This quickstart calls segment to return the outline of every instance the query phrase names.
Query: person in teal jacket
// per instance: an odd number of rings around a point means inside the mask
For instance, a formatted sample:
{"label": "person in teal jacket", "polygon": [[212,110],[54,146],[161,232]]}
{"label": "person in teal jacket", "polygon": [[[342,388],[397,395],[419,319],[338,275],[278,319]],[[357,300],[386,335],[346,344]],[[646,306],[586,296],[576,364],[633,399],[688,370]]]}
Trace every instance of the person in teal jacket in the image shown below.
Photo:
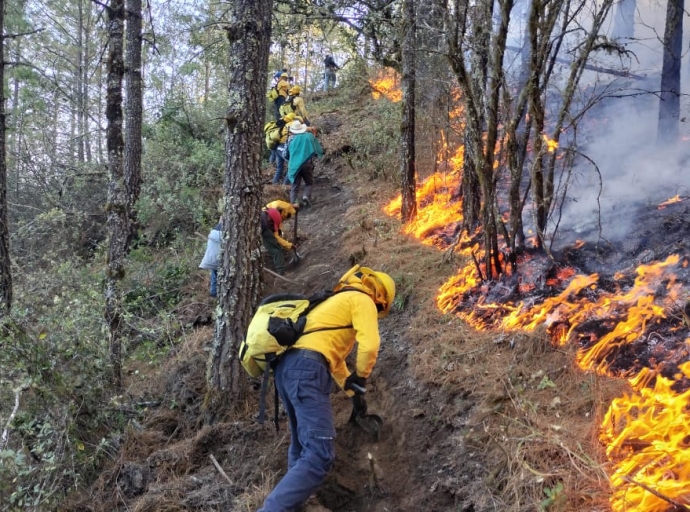
{"label": "person in teal jacket", "polygon": [[[312,188],[314,180],[313,176],[314,166],[313,159],[316,157],[323,157],[324,153],[320,144],[316,138],[311,132],[307,130],[307,125],[297,120],[291,123],[289,130],[291,134],[287,147],[288,162],[288,179],[292,184],[290,192],[290,202],[308,208],[311,206],[311,198]],[[305,186],[301,201],[299,199],[301,183],[304,179]]]}

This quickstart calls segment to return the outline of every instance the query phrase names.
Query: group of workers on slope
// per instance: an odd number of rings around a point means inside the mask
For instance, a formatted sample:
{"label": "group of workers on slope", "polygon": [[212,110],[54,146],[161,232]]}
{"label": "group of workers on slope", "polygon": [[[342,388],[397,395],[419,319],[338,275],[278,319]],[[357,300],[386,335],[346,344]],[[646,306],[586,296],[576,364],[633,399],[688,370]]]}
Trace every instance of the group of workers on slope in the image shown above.
{"label": "group of workers on slope", "polygon": [[[395,281],[386,273],[357,265],[341,277],[333,289],[334,295],[317,305],[307,316],[304,332],[295,343],[274,362],[273,369],[275,384],[287,416],[291,434],[288,456],[287,472],[265,500],[259,512],[297,512],[323,482],[335,461],[335,422],[330,397],[333,381],[352,399],[352,417],[366,414],[367,406],[362,392],[377,360],[380,344],[378,319],[388,316],[396,294]],[[307,130],[306,113],[304,119],[285,120],[289,135],[288,177],[292,183],[290,202],[278,200],[267,203],[261,212],[262,240],[280,274],[284,269],[284,251],[293,249],[294,245],[283,238],[281,228],[284,221],[296,215],[300,205],[293,193],[295,181],[301,176],[309,188],[314,180],[305,178],[304,171],[312,177],[313,165],[304,167],[316,155],[324,154],[314,136]],[[211,296],[216,295],[217,269],[222,227],[222,218],[209,234],[207,250],[200,267],[211,269]],[[356,345],[355,371],[348,370],[346,360]]]}
{"label": "group of workers on slope", "polygon": [[[274,78],[278,80],[271,88],[267,96],[272,99],[275,107],[276,121],[267,123],[264,129],[267,133],[267,143],[271,151],[269,161],[275,163],[276,169],[272,180],[273,184],[291,184],[290,201],[294,204],[309,208],[311,204],[311,196],[314,179],[313,175],[314,165],[312,159],[323,156],[323,150],[315,135],[315,131],[311,126],[304,100],[301,96],[302,88],[298,85],[289,86],[289,74],[285,71],[275,73]],[[303,180],[306,186],[300,199],[300,189]],[[287,162],[287,172],[284,171]]]}

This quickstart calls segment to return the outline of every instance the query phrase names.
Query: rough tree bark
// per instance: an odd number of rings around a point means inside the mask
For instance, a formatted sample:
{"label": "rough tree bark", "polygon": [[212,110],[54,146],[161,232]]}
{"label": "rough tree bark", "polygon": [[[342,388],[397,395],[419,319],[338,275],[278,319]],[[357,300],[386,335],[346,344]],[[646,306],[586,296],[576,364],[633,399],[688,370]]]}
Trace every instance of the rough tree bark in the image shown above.
{"label": "rough tree bark", "polygon": [[668,144],[675,143],[679,137],[680,95],[681,91],[680,84],[680,78],[682,51],[682,39],[684,8],[684,0],[668,0],[665,31],[664,36],[664,49],[661,81],[657,140],[658,144]]}
{"label": "rough tree bark", "polygon": [[[6,124],[4,88],[0,88],[0,318],[10,313],[12,304],[13,287],[12,287],[11,264],[9,248],[9,231],[8,220],[7,187],[6,148],[5,149]],[[4,0],[0,0],[0,84],[4,84]]]}
{"label": "rough tree bark", "polygon": [[106,134],[107,142],[108,164],[110,179],[106,209],[107,213],[107,229],[109,237],[105,286],[105,317],[109,331],[109,345],[111,369],[111,382],[117,388],[122,388],[122,310],[121,282],[125,272],[125,258],[130,234],[127,195],[124,179],[124,169],[123,156],[124,150],[122,96],[122,85],[124,73],[123,46],[125,11],[124,0],[111,0],[107,8],[109,41],[108,46],[106,116],[108,124]]}
{"label": "rough tree bark", "polygon": [[271,27],[272,0],[236,0],[226,3],[230,21],[226,28],[229,45],[228,60],[230,73],[228,87],[229,105],[226,116],[226,166],[224,188],[223,238],[219,274],[219,303],[215,333],[207,368],[208,393],[204,405],[205,420],[211,424],[221,412],[231,409],[233,404],[240,404],[245,392],[246,381],[237,356],[238,346],[244,336],[261,291],[260,212],[262,195],[260,163],[262,126],[265,113],[264,85],[267,81],[267,72]]}
{"label": "rough tree bark", "polygon": [[415,100],[416,60],[415,56],[416,46],[416,24],[414,0],[404,0],[403,4],[402,29],[402,78],[401,83],[403,96],[402,103],[401,146],[401,185],[402,203],[401,212],[402,222],[406,223],[415,219],[417,213],[416,196],[416,181],[415,174],[416,164],[415,141]]}
{"label": "rough tree bark", "polygon": [[126,120],[124,173],[130,219],[133,230],[136,222],[135,204],[138,199],[141,188],[142,120],[143,103],[142,92],[142,61],[141,57],[142,45],[142,0],[127,0],[126,7],[126,43],[125,66],[125,116]]}

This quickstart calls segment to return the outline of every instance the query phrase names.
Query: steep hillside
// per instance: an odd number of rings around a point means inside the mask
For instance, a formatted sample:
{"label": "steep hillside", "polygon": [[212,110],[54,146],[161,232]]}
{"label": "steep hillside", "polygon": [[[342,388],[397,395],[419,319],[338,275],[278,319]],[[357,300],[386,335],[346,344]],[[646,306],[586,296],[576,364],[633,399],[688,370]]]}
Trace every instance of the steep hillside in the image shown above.
{"label": "steep hillside", "polygon": [[[325,113],[313,117],[327,155],[317,166],[313,208],[299,214],[300,249],[305,258],[282,279],[266,274],[266,294],[287,290],[307,293],[332,286],[354,262],[388,271],[395,278],[399,292],[392,315],[381,322],[382,347],[367,396],[370,411],[379,414],[385,422],[379,440],[348,423],[351,403],[343,393],[334,391],[332,398],[336,414],[337,463],[323,486],[305,509],[309,511],[393,511],[582,510],[606,510],[607,479],[596,460],[599,449],[595,435],[602,408],[618,385],[579,374],[572,364],[573,353],[552,347],[545,333],[508,337],[474,332],[458,319],[440,314],[435,299],[439,286],[465,262],[443,263],[441,252],[400,233],[399,221],[383,214],[383,206],[395,196],[394,154],[381,173],[358,166],[352,137],[387,129],[376,124],[382,109],[365,95],[354,98],[313,98],[315,107]],[[195,333],[170,349],[165,364],[152,371],[134,360],[128,366],[130,397],[151,403],[142,420],[136,422],[117,443],[117,452],[89,491],[76,496],[69,511],[255,511],[284,471],[289,434],[284,419],[277,434],[271,422],[257,424],[258,390],[247,402],[240,417],[228,417],[213,425],[203,425],[199,412],[205,391],[206,349],[213,334],[211,315],[215,304],[206,295],[205,274],[199,272],[197,286],[175,310],[197,326]],[[266,200],[278,199],[286,192],[280,187],[266,186]],[[293,227],[290,223],[284,231],[291,237]],[[266,169],[267,182],[273,169]]]}

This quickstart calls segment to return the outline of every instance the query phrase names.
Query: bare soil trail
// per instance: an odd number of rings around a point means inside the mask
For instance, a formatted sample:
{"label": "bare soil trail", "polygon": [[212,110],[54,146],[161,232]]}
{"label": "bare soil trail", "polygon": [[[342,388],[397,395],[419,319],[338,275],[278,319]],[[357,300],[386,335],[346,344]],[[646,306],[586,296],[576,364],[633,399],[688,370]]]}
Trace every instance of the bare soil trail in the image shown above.
{"label": "bare soil trail", "polygon": [[[80,495],[66,511],[254,511],[285,471],[289,434],[283,417],[277,434],[271,420],[262,425],[257,424],[258,391],[247,401],[243,415],[204,427],[199,413],[205,390],[206,348],[213,334],[211,315],[216,303],[205,297],[206,285],[201,281],[179,309],[184,321],[198,326],[182,345],[171,350],[167,364],[146,376],[146,385],[132,381],[128,395],[156,396],[162,405],[149,409],[144,420],[131,428],[116,443],[112,461],[86,495]],[[337,460],[324,485],[304,510],[361,511],[474,510],[457,506],[456,487],[462,478],[457,472],[463,450],[440,417],[454,412],[438,413],[453,399],[415,381],[410,366],[409,320],[416,306],[412,297],[380,324],[382,343],[379,358],[367,392],[369,411],[380,415],[385,421],[378,441],[348,421],[352,404],[343,392],[334,389],[333,399],[337,431]],[[299,213],[299,251],[305,256],[297,266],[287,268],[286,281],[267,274],[265,294],[292,291],[306,293],[331,287],[355,262],[379,267],[395,276],[402,270],[394,267],[397,251],[409,251],[397,239],[397,221],[386,221],[379,208],[390,196],[375,182],[361,184],[340,153],[344,145],[337,113],[316,120],[324,130],[320,137],[328,155],[316,165],[313,206]],[[266,186],[266,201],[286,196],[283,187]],[[283,226],[286,237],[292,238],[292,222]],[[268,411],[272,411],[272,391],[268,391]],[[465,401],[459,407],[468,410]]]}

